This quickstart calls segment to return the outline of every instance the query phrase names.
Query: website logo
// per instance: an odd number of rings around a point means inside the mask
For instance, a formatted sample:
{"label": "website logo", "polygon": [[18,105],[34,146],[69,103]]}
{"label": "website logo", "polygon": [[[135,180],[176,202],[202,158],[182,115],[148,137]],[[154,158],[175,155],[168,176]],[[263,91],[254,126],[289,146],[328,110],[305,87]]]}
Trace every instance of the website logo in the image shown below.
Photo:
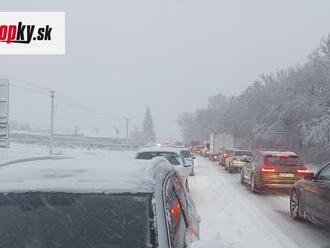
{"label": "website logo", "polygon": [[65,54],[65,12],[0,12],[0,54]]}

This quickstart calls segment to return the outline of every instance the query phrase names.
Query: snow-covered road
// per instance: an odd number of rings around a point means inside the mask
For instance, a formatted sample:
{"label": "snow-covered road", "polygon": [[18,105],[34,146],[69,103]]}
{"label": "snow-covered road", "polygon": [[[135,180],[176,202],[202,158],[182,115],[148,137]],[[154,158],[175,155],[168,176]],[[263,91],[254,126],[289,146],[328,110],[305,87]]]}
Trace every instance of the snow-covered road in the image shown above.
{"label": "snow-covered road", "polygon": [[226,247],[235,248],[247,247],[260,248],[330,248],[330,233],[316,226],[306,222],[298,222],[293,220],[289,215],[289,197],[284,194],[253,194],[240,184],[239,174],[229,174],[220,166],[215,163],[203,158],[198,158],[196,161],[196,175],[190,178],[190,187],[192,196],[196,204],[197,209],[202,219],[201,228],[201,239],[206,240],[214,240],[221,239]]}

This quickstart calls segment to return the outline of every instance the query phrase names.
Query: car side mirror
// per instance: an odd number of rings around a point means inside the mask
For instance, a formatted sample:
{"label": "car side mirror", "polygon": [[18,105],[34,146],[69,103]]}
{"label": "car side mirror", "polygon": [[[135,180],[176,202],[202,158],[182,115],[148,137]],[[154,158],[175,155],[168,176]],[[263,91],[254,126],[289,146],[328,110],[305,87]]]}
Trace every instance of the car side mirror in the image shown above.
{"label": "car side mirror", "polygon": [[309,173],[305,175],[304,179],[307,180],[312,180],[316,179],[316,175],[313,173]]}
{"label": "car side mirror", "polygon": [[209,240],[211,241],[207,240],[207,241],[202,240],[198,240],[198,241],[193,242],[189,248],[224,248],[224,246],[222,242],[223,241],[217,240]]}

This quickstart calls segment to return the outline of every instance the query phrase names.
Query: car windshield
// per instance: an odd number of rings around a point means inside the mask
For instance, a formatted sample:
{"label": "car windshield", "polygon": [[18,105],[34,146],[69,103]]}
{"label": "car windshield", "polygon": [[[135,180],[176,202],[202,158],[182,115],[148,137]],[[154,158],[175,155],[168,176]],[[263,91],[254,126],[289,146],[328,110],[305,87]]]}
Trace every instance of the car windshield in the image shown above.
{"label": "car windshield", "polygon": [[190,152],[187,150],[183,150],[179,153],[185,158],[190,158],[192,156]]}
{"label": "car windshield", "polygon": [[121,247],[126,248],[147,247],[151,247],[150,240],[150,195],[112,194],[78,194],[56,193],[29,193],[15,194],[0,194],[0,247],[13,248],[80,248],[84,247],[99,248],[103,247],[114,248]]}
{"label": "car windshield", "polygon": [[296,165],[300,164],[300,162],[298,156],[293,155],[287,156],[275,155],[277,156],[271,155],[266,155],[265,158],[265,162],[270,164],[279,165]]}

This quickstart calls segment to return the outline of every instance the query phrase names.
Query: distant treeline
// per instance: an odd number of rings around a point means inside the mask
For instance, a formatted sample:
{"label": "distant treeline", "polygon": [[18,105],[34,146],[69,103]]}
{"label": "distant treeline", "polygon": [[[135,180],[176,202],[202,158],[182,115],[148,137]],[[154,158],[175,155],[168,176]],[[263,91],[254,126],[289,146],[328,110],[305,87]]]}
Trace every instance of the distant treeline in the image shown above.
{"label": "distant treeline", "polygon": [[196,140],[208,140],[210,132],[221,131],[232,133],[237,138],[239,147],[250,148],[252,140],[252,133],[285,132],[291,141],[291,149],[301,154],[310,162],[324,162],[330,160],[330,35],[327,37],[322,39],[318,48],[309,55],[306,63],[300,66],[293,67],[270,74],[261,76],[239,96],[226,96],[220,93],[209,98],[208,105],[192,113],[182,113],[178,122],[182,129],[182,133],[186,143]]}

